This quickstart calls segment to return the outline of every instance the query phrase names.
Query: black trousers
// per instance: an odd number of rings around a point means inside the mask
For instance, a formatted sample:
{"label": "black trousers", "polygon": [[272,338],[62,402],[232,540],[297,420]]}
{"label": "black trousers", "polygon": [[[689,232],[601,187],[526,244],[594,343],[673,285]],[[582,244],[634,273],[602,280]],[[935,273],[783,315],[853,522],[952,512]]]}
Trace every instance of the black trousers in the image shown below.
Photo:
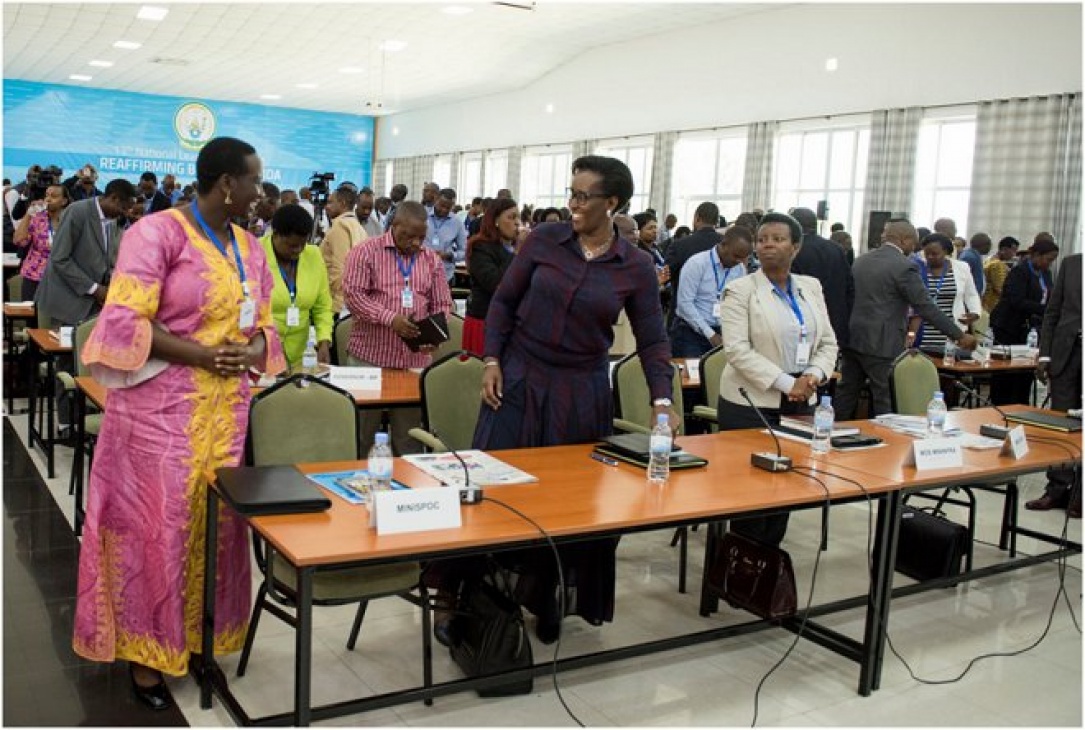
{"label": "black trousers", "polygon": [[[1072,408],[1082,408],[1082,359],[1081,340],[1077,339],[1069,362],[1059,376],[1050,378],[1049,389],[1052,410],[1066,411]],[[1082,497],[1082,483],[1080,469],[1048,469],[1047,474],[1048,483],[1045,491],[1048,496],[1068,504],[1080,504]]]}

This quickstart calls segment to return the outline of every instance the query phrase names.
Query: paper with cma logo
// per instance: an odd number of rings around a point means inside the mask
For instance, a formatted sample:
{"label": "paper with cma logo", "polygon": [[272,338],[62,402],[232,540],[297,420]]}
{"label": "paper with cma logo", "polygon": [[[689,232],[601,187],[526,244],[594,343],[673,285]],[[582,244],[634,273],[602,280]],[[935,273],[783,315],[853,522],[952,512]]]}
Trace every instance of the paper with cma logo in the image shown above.
{"label": "paper with cma logo", "polygon": [[483,486],[532,483],[537,482],[538,478],[501,461],[480,450],[457,451],[464,464],[452,453],[416,454],[404,455],[402,458],[431,476],[450,486],[465,486],[464,469],[465,463],[470,474],[471,484]]}

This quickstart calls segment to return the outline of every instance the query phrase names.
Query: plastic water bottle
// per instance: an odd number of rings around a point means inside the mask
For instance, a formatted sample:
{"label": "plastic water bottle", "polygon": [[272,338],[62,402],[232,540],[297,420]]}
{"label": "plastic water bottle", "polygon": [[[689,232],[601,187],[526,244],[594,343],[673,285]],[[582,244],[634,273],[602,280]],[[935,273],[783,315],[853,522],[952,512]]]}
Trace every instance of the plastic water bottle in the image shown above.
{"label": "plastic water bottle", "polygon": [[954,342],[948,339],[947,338],[944,350],[943,361],[944,365],[951,366],[955,364],[956,360],[956,346]]}
{"label": "plastic water bottle", "polygon": [[1034,358],[1038,350],[1039,340],[1039,335],[1035,327],[1032,327],[1028,333],[1026,343],[1029,350],[1029,356]]}
{"label": "plastic water bottle", "polygon": [[307,344],[302,357],[302,368],[304,373],[314,373],[318,365],[318,357],[316,347],[316,336],[315,327],[310,326]]}
{"label": "plastic water bottle", "polygon": [[814,412],[814,431],[811,443],[811,452],[817,454],[829,453],[832,433],[835,415],[829,395],[823,395],[820,403]]}
{"label": "plastic water bottle", "polygon": [[939,391],[935,391],[932,400],[928,403],[927,410],[927,423],[929,435],[933,437],[942,437],[944,433],[945,422],[948,410],[944,400],[943,392]]}
{"label": "plastic water bottle", "polygon": [[670,457],[672,446],[672,435],[669,424],[669,418],[667,414],[658,414],[656,425],[651,432],[649,448],[650,456],[647,475],[649,484],[657,486],[662,486],[666,484],[669,478],[670,466]]}
{"label": "plastic water bottle", "polygon": [[371,480],[368,507],[370,528],[376,526],[375,496],[377,492],[390,490],[393,465],[391,449],[389,445],[389,435],[384,432],[376,432],[374,443],[368,454],[367,467]]}

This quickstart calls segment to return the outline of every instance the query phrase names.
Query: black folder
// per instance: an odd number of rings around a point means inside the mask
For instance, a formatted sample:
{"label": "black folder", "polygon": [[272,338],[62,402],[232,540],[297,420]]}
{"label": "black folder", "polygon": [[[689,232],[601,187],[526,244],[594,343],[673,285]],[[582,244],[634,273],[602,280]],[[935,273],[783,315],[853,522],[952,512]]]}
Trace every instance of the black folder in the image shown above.
{"label": "black folder", "polygon": [[[638,433],[628,433],[608,436],[602,439],[601,443],[595,447],[595,451],[604,455],[643,467],[647,467],[650,459],[649,451],[650,435]],[[673,453],[681,450],[676,446],[672,446],[672,454],[670,458],[671,469],[693,468],[707,466],[708,461],[700,457],[686,453]]]}
{"label": "black folder", "polygon": [[1082,431],[1082,420],[1052,413],[1040,412],[1021,412],[1019,413],[1009,413],[1005,415],[1007,421],[1031,425],[1041,428],[1069,433]]}
{"label": "black folder", "polygon": [[431,345],[436,347],[449,339],[448,325],[444,313],[436,313],[424,319],[413,323],[418,327],[420,334],[416,337],[404,341],[413,352],[418,352],[422,346]]}
{"label": "black folder", "polygon": [[251,516],[304,513],[324,511],[331,507],[331,501],[320,489],[293,466],[219,468],[216,472],[220,494],[239,514]]}

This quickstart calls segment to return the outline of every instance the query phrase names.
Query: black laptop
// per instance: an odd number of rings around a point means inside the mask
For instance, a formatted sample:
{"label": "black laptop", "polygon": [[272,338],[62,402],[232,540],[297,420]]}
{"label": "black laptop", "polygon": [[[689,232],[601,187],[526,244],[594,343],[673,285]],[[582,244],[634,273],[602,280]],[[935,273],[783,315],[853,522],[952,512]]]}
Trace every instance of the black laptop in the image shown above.
{"label": "black laptop", "polygon": [[318,486],[307,478],[292,465],[280,466],[222,468],[216,470],[220,494],[240,514],[250,516],[305,513],[325,511],[331,507],[331,501]]}
{"label": "black laptop", "polygon": [[[649,434],[633,433],[606,436],[596,447],[594,451],[607,456],[640,466],[647,467],[649,460],[649,448],[650,438]],[[707,466],[708,461],[695,455],[683,452],[676,446],[672,446],[672,454],[670,460],[672,469],[693,468]]]}

